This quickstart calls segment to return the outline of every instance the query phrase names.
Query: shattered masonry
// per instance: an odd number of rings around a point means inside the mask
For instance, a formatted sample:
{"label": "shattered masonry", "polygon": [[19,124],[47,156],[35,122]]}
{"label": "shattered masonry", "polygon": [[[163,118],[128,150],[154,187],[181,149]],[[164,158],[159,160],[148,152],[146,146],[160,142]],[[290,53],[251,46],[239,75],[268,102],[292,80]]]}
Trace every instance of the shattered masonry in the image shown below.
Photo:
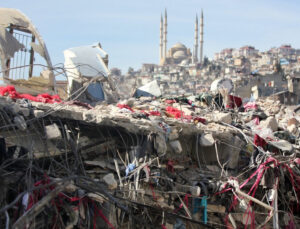
{"label": "shattered masonry", "polygon": [[[299,138],[299,106],[285,106],[272,97],[248,101],[230,94],[232,84],[228,81],[219,80],[212,85],[212,92],[188,97],[163,98],[155,81],[136,90],[133,98],[109,103],[117,97],[107,69],[108,57],[99,44],[69,49],[65,51],[66,64],[73,67],[64,69],[67,75],[66,100],[53,93],[32,93],[35,80],[26,80],[27,84],[23,86],[8,78],[7,85],[0,88],[0,228],[7,228],[196,228],[298,228],[300,223],[299,217],[300,179]],[[75,60],[84,61],[81,52],[85,49],[89,50],[89,54],[98,56],[99,62],[93,63],[93,73]],[[6,51],[5,62],[14,55]],[[12,69],[5,65],[3,71],[10,74]],[[48,71],[60,71],[63,69],[50,67]],[[5,46],[0,42],[1,58]],[[7,28],[2,26],[5,30],[0,36],[7,36]],[[48,90],[57,90],[52,83]],[[46,77],[42,74],[41,79],[52,79]],[[2,13],[8,9],[0,9]],[[11,37],[10,42],[16,41]],[[74,59],[69,57],[77,55]]]}
{"label": "shattered masonry", "polygon": [[[25,222],[39,224],[49,228],[55,219],[60,227],[73,225],[83,228],[111,224],[116,228],[127,226],[136,228],[146,223],[156,228],[162,223],[168,228],[176,228],[175,224],[182,224],[188,228],[198,224],[207,227],[222,228],[224,223],[229,227],[245,225],[274,224],[274,219],[278,220],[280,228],[289,224],[299,225],[297,202],[299,195],[299,152],[298,140],[295,136],[299,123],[296,118],[285,119],[283,115],[289,116],[294,111],[271,100],[256,103],[258,107],[244,112],[237,112],[233,110],[219,111],[187,104],[184,100],[132,99],[118,105],[98,105],[93,108],[75,105],[68,102],[51,104],[21,100],[14,101],[6,97],[1,97],[1,157],[2,163],[1,222],[5,224],[5,212],[9,213],[11,223],[17,228]],[[40,202],[42,206],[37,213],[35,209]],[[44,217],[45,213],[51,220],[47,221]],[[290,131],[276,131],[279,129],[287,129]],[[48,196],[48,202],[41,202]],[[178,111],[180,116],[176,118]]]}

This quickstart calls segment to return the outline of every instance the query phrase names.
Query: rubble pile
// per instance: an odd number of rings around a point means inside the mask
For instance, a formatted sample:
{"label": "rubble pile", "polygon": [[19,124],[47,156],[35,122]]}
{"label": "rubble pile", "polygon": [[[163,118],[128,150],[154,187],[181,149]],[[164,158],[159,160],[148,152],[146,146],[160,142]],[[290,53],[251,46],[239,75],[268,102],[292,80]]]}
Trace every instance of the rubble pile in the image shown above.
{"label": "rubble pile", "polygon": [[0,142],[1,150],[0,159],[1,181],[0,204],[0,228],[198,228],[296,228],[300,227],[299,208],[300,186],[299,131],[299,116],[297,107],[284,106],[271,98],[239,104],[233,97],[225,98],[220,94],[215,96],[207,94],[195,97],[159,98],[140,97],[121,101],[115,105],[102,103],[93,107],[77,101],[57,101],[51,104],[47,100],[35,101],[24,98],[14,98],[10,95],[4,93],[0,98]]}

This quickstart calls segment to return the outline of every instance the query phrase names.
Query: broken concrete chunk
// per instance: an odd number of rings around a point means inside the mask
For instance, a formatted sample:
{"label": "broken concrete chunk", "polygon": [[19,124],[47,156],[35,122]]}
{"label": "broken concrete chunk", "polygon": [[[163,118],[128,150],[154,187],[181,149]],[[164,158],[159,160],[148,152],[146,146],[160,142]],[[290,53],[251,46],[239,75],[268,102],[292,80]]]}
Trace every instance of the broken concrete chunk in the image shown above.
{"label": "broken concrete chunk", "polygon": [[40,74],[43,79],[49,80],[49,85],[50,83],[51,87],[54,81],[54,76],[53,72],[48,69],[43,71],[40,73]]}
{"label": "broken concrete chunk", "polygon": [[278,124],[275,118],[273,117],[268,117],[267,119],[260,122],[260,127],[265,128],[270,128],[273,132],[278,130]]}
{"label": "broken concrete chunk", "polygon": [[115,179],[113,174],[111,173],[108,174],[103,177],[103,179],[108,186],[108,188],[112,190],[117,188],[118,185],[116,180]]}
{"label": "broken concrete chunk", "polygon": [[130,98],[126,101],[126,105],[130,106],[131,108],[134,104],[135,100],[134,98]]}
{"label": "broken concrete chunk", "polygon": [[71,183],[69,184],[65,187],[65,191],[70,193],[75,192],[78,188],[78,187]]}
{"label": "broken concrete chunk", "polygon": [[55,124],[53,124],[46,126],[45,125],[45,130],[47,138],[50,139],[61,139],[62,135],[61,137],[61,133],[57,125],[58,124],[53,123]]}
{"label": "broken concrete chunk", "polygon": [[96,201],[100,203],[103,203],[105,199],[101,196],[95,193],[87,193],[87,196]]}
{"label": "broken concrete chunk", "polygon": [[13,114],[17,114],[20,110],[20,105],[16,103],[14,103],[8,106],[7,107],[8,110]]}
{"label": "broken concrete chunk", "polygon": [[229,124],[232,122],[232,118],[230,113],[215,113],[214,116],[215,121],[219,122],[223,122]]}
{"label": "broken concrete chunk", "polygon": [[289,142],[285,140],[281,140],[277,141],[272,141],[268,143],[270,144],[281,150],[285,152],[291,152],[293,149],[293,145]]}
{"label": "broken concrete chunk", "polygon": [[28,117],[30,114],[30,110],[27,108],[25,108],[21,107],[20,110],[20,112],[23,116]]}
{"label": "broken concrete chunk", "polygon": [[15,125],[21,130],[26,130],[27,126],[26,122],[23,116],[19,115],[16,115],[18,116],[15,116],[13,122],[14,120]]}
{"label": "broken concrete chunk", "polygon": [[39,118],[43,116],[45,112],[41,110],[34,110],[33,113],[36,118]]}
{"label": "broken concrete chunk", "polygon": [[164,154],[167,150],[167,146],[164,136],[159,134],[160,135],[156,135],[155,138],[154,147],[157,151],[160,154]]}
{"label": "broken concrete chunk", "polygon": [[175,129],[173,129],[169,135],[169,139],[170,141],[177,140],[179,137],[178,131]]}
{"label": "broken concrete chunk", "polygon": [[121,101],[120,100],[120,104],[129,105],[127,106],[132,107],[134,105],[135,99],[133,98],[129,98],[129,99]]}
{"label": "broken concrete chunk", "polygon": [[182,151],[182,147],[179,141],[177,140],[173,141],[171,141],[170,144],[171,147],[175,153],[181,153]]}
{"label": "broken concrete chunk", "polygon": [[287,127],[287,129],[291,134],[296,134],[298,129],[297,130],[297,126],[294,124],[290,125]]}
{"label": "broken concrete chunk", "polygon": [[200,139],[200,143],[201,145],[206,147],[207,146],[212,146],[215,142],[214,138],[213,138],[212,134],[202,134]]}
{"label": "broken concrete chunk", "polygon": [[287,125],[289,126],[293,125],[298,126],[299,125],[299,121],[295,118],[292,118],[288,120]]}
{"label": "broken concrete chunk", "polygon": [[200,196],[201,192],[201,188],[198,186],[192,186],[190,189],[191,194],[195,196]]}

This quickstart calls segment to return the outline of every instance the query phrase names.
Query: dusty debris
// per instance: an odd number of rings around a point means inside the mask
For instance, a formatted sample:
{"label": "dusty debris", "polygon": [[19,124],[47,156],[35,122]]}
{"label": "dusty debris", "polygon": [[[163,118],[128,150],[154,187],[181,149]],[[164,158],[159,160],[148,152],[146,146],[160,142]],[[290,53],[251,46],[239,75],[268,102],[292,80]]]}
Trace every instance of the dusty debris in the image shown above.
{"label": "dusty debris", "polygon": [[51,140],[52,139],[56,139],[61,138],[61,133],[58,126],[56,125],[58,124],[53,123],[55,124],[53,124],[46,126],[45,127],[46,134],[47,138]]}
{"label": "dusty debris", "polygon": [[118,185],[116,180],[115,179],[113,174],[111,173],[108,174],[103,177],[103,179],[108,186],[108,188],[112,190],[112,189],[116,189]]}
{"label": "dusty debris", "polygon": [[[259,134],[266,129],[260,129],[261,121],[253,122],[251,128],[242,123],[247,112],[254,120],[253,110],[237,113],[233,110],[218,113],[231,118],[230,122],[214,122],[211,118],[211,108],[201,108],[191,116],[178,112],[177,108],[170,109],[166,99],[132,99],[121,106],[116,104],[96,106],[92,109],[62,102],[54,104],[28,101],[29,117],[19,109],[21,100],[10,100],[5,97],[0,98],[2,119],[1,138],[2,155],[1,162],[2,177],[6,187],[2,192],[1,221],[4,225],[6,221],[5,210],[11,219],[10,223],[18,225],[24,219],[30,226],[34,218],[42,225],[53,225],[43,219],[40,210],[28,218],[25,213],[41,202],[55,187],[59,187],[60,183],[57,178],[73,182],[72,187],[60,190],[48,205],[56,206],[53,210],[43,207],[43,211],[54,217],[61,216],[60,225],[78,226],[99,225],[101,221],[118,229],[133,224],[138,227],[140,219],[147,211],[149,215],[142,220],[151,223],[157,227],[161,227],[161,219],[165,213],[164,224],[176,226],[179,221],[188,228],[192,224],[208,227],[222,228],[222,224],[241,226],[246,225],[274,225],[268,217],[277,217],[280,226],[286,226],[284,205],[281,201],[283,193],[288,193],[288,204],[296,207],[299,196],[299,156],[297,136],[292,137],[292,133],[282,131],[279,127],[271,129],[265,140]],[[26,192],[29,196],[26,207],[17,217],[20,221],[12,221],[12,217],[18,204],[14,199],[23,197]],[[8,191],[16,185],[11,178],[11,172],[18,171],[15,179],[20,179],[18,190],[14,192],[12,200],[8,199]],[[273,205],[263,200],[264,192],[267,196],[273,190],[277,190],[277,204]],[[24,174],[33,161],[32,176],[25,179]],[[265,117],[267,127],[272,127],[273,117]],[[244,216],[257,211],[265,214],[256,215],[251,218]],[[150,108],[153,101],[159,109],[154,112]],[[117,208],[123,217],[111,215]],[[269,109],[260,101],[259,110]],[[293,223],[296,227],[299,223],[298,218],[294,216]],[[96,221],[88,216],[92,214],[98,215]],[[79,212],[73,208],[80,202]],[[288,213],[297,216],[297,209]],[[58,212],[54,209],[60,206],[64,209]],[[229,180],[233,178],[237,180],[237,185]],[[202,119],[210,122],[197,123]],[[275,214],[278,208],[282,213]],[[158,215],[159,219],[154,219],[154,215]],[[16,123],[15,119],[24,120]],[[276,177],[270,180],[268,176]],[[186,102],[179,102],[186,106]]]}
{"label": "dusty debris", "polygon": [[273,117],[268,117],[267,119],[260,122],[261,129],[262,128],[269,128],[274,132],[278,130],[278,125],[276,119]]}
{"label": "dusty debris", "polygon": [[223,122],[225,123],[230,124],[232,120],[231,115],[230,113],[215,112],[214,115],[214,121],[219,122]]}
{"label": "dusty debris", "polygon": [[[231,80],[217,80],[212,86],[213,95],[209,92],[187,98],[186,96],[163,98],[156,82],[138,89],[135,98],[109,103],[110,98],[115,98],[113,83],[110,79],[107,66],[108,56],[99,44],[69,49],[65,51],[66,62],[63,71],[67,71],[67,65],[72,66],[68,76],[68,100],[62,100],[59,95],[33,93],[23,94],[19,91],[18,82],[11,81],[15,86],[0,87],[0,228],[194,228],[241,228],[247,226],[254,228],[298,228],[300,223],[299,214],[300,183],[299,134],[299,113],[271,98],[258,100],[243,104],[242,99],[230,94],[233,86]],[[22,24],[32,34],[37,33],[31,23],[19,12],[0,9],[10,17],[4,18],[16,25]],[[8,50],[0,49],[7,54],[0,57],[8,58],[22,48],[6,31],[11,24],[6,22],[0,36],[7,36],[13,48]],[[39,38],[39,46],[33,44],[32,49],[45,57],[49,61],[45,47]],[[40,75],[54,89],[49,80],[53,79],[52,70],[58,70],[51,67]],[[44,80],[33,78],[24,80],[31,85]],[[93,65],[95,73],[87,68],[87,64]]]}

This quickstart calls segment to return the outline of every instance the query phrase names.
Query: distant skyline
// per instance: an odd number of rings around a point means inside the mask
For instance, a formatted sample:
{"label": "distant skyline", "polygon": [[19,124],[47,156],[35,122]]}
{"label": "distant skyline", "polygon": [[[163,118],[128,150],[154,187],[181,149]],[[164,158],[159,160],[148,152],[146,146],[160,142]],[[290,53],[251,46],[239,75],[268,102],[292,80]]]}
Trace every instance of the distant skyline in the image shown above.
{"label": "distant skyline", "polygon": [[200,0],[154,0],[150,1],[134,0],[123,1],[119,0],[103,1],[99,0],[85,1],[70,0],[60,1],[54,0],[50,1],[18,0],[2,0],[0,7],[15,8],[20,10],[28,16],[36,26],[44,39],[50,54],[53,64],[64,62],[63,54],[64,50],[71,47],[87,45],[100,42],[109,55],[109,67],[119,67],[125,73],[130,66],[136,69],[141,67],[142,63],[159,63],[159,30],[160,16],[167,7],[168,15],[168,48],[178,42],[182,43],[192,50],[193,45],[195,14],[200,15],[202,8],[204,15],[204,55],[212,59],[214,54],[225,48],[238,48],[245,45],[251,45],[260,50],[267,50],[274,46],[278,47],[283,44],[290,44],[296,48],[300,48],[300,3],[296,0],[212,0],[208,1]]}

